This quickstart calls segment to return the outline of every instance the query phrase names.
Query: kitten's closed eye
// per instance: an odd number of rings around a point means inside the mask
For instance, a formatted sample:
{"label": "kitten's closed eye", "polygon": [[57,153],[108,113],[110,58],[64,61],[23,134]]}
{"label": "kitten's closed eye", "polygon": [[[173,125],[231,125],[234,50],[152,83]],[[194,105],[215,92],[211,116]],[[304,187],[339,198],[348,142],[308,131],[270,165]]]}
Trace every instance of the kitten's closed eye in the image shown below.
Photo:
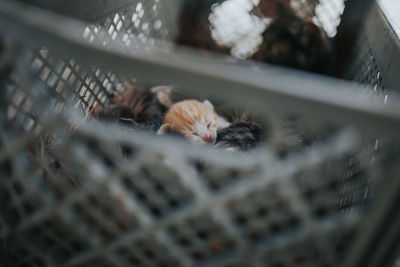
{"label": "kitten's closed eye", "polygon": [[164,130],[168,124],[168,128],[175,132],[180,133],[193,143],[208,144],[216,142],[217,130],[226,127],[230,125],[227,121],[216,114],[212,105],[209,101],[200,102],[195,100],[186,100],[174,104],[169,110],[165,116],[164,120],[164,124],[159,130],[158,134],[163,134]]}

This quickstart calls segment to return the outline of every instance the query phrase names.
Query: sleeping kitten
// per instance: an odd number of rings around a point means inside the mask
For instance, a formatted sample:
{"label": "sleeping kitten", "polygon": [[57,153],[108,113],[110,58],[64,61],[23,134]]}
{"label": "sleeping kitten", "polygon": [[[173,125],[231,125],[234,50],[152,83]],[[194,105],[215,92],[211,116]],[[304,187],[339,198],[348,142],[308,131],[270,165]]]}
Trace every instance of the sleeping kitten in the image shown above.
{"label": "sleeping kitten", "polygon": [[160,135],[170,132],[175,132],[182,135],[191,142],[195,144],[205,144],[209,143],[213,144],[215,142],[217,135],[217,131],[227,127],[231,124],[225,120],[225,119],[217,115],[212,104],[207,100],[200,102],[196,100],[184,100],[171,106],[164,118],[164,123],[156,133]]}
{"label": "sleeping kitten", "polygon": [[253,121],[239,119],[232,121],[230,126],[219,131],[217,137],[216,141],[215,148],[223,148],[229,151],[244,151],[255,148],[261,144],[263,137],[263,131],[260,125]]}
{"label": "sleeping kitten", "polygon": [[113,98],[110,105],[106,107],[96,106],[92,108],[88,115],[89,118],[95,118],[104,122],[117,122],[132,129],[139,129],[148,130],[156,132],[162,124],[163,117],[170,104],[169,94],[171,93],[171,88],[168,86],[160,86],[154,87],[149,90],[143,86],[139,85],[135,85],[127,89],[121,94]]}

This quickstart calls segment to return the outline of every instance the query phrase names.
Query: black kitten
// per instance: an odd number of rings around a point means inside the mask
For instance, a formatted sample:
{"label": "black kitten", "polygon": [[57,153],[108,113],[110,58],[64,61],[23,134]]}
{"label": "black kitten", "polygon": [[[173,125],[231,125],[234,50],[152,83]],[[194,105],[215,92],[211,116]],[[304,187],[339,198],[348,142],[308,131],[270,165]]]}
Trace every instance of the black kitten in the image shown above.
{"label": "black kitten", "polygon": [[243,120],[237,120],[232,122],[230,126],[221,130],[217,133],[217,137],[215,147],[224,148],[233,151],[243,151],[251,149],[256,147],[262,142],[263,136],[263,132],[261,126],[254,122]]}

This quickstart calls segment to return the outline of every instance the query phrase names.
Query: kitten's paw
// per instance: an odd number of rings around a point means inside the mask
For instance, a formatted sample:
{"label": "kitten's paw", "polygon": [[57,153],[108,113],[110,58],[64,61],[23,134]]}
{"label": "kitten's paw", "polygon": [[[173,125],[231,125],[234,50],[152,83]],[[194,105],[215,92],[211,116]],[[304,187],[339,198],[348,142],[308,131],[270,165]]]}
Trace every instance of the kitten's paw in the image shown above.
{"label": "kitten's paw", "polygon": [[169,132],[170,132],[170,125],[165,123],[166,124],[160,125],[162,126],[158,129],[157,134],[158,135],[163,135]]}

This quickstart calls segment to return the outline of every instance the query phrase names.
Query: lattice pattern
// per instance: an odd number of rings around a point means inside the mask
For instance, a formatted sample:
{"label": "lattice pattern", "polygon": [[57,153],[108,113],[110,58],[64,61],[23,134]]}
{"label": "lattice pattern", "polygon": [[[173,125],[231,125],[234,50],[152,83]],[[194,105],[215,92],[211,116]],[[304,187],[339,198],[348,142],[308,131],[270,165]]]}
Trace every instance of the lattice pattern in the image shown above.
{"label": "lattice pattern", "polygon": [[177,29],[177,21],[174,20],[178,17],[179,7],[181,0],[176,0],[166,3],[156,0],[141,2],[131,5],[104,19],[96,23],[88,25],[83,32],[82,37],[90,42],[97,42],[109,48],[126,51],[133,54],[137,51],[141,52],[150,50],[153,45],[167,49],[171,49],[170,42],[174,40]]}
{"label": "lattice pattern", "polygon": [[243,235],[244,238],[256,246],[264,245],[269,246],[286,240],[286,241],[298,238],[302,228],[300,214],[293,209],[287,199],[279,191],[277,182],[262,189],[257,190],[246,196],[234,200],[228,203],[227,207],[232,215],[232,221]]}
{"label": "lattice pattern", "polygon": [[[200,150],[198,154],[187,144],[127,133],[113,128],[87,125],[72,132],[70,122],[63,117],[40,116],[47,113],[70,113],[69,100],[75,101],[75,108],[86,112],[96,104],[103,105],[108,103],[113,95],[123,90],[136,79],[94,67],[86,70],[78,60],[65,57],[43,48],[27,52],[30,69],[27,73],[14,72],[10,77],[7,88],[10,101],[7,112],[7,124],[14,127],[2,131],[2,143],[0,175],[0,238],[14,242],[4,250],[11,255],[10,261],[21,266],[198,266],[292,266],[335,266],[346,251],[355,225],[373,197],[376,179],[384,175],[398,157],[397,151],[389,151],[390,144],[380,139],[369,140],[357,147],[347,135],[338,130],[325,129],[320,132],[302,125],[301,121],[281,118],[278,114],[270,114],[272,133],[262,152],[235,156]],[[176,10],[156,0],[135,4],[85,28],[81,36],[90,42],[98,42],[111,49],[117,49],[134,53],[163,40],[173,40]],[[329,35],[334,35],[343,6],[341,1],[330,2],[297,0],[292,2],[303,7],[299,12],[302,17],[316,16]],[[354,79],[384,88],[382,75],[368,48],[366,60],[354,66]],[[9,234],[16,232],[17,238]]]}
{"label": "lattice pattern", "polygon": [[26,241],[19,238],[8,243],[7,251],[5,251],[5,255],[2,260],[0,256],[0,258],[5,265],[13,266],[48,266],[51,264],[47,257],[42,255],[37,251],[36,246],[28,244]]}
{"label": "lattice pattern", "polygon": [[[188,205],[193,201],[193,197],[189,190],[179,181],[177,172],[170,167],[162,166],[156,166],[152,164],[148,166],[144,163],[136,173],[131,173],[123,178],[123,182],[124,188],[133,193],[135,199],[145,206],[154,218],[162,218],[172,213],[177,210],[181,209]],[[152,159],[156,162],[162,161],[162,159]]]}
{"label": "lattice pattern", "polygon": [[376,56],[373,52],[369,45],[368,41],[365,36],[361,37],[356,46],[357,55],[354,57],[357,57],[353,60],[351,65],[347,74],[347,78],[363,83],[371,85],[375,91],[382,93],[387,93],[386,87],[384,81],[384,76],[381,70],[376,61]]}
{"label": "lattice pattern", "polygon": [[31,101],[32,96],[28,90],[28,92],[20,89],[13,78],[11,78],[8,83],[8,87],[7,89],[9,97],[11,100],[10,104],[7,108],[7,117],[11,123],[17,123],[22,126],[26,129],[34,130],[36,127],[36,132],[41,129],[37,129],[36,121],[36,117],[37,113],[32,109],[34,109],[32,99]]}
{"label": "lattice pattern", "polygon": [[125,264],[137,266],[182,266],[179,261],[170,255],[169,250],[166,246],[161,244],[159,240],[151,235],[144,239],[140,238],[131,242],[127,242],[123,245],[116,248],[114,252],[116,257],[118,257],[120,263]]}
{"label": "lattice pattern", "polygon": [[112,94],[121,90],[123,81],[117,78],[116,75],[110,72],[105,72],[97,68],[90,70],[86,70],[78,63],[73,59],[61,58],[57,56],[51,55],[47,49],[41,48],[36,55],[30,55],[34,73],[38,73],[45,84],[50,88],[54,104],[54,109],[60,111],[69,95],[73,92],[77,101],[77,104],[86,111],[88,108],[98,104],[102,105],[107,103],[110,99]]}
{"label": "lattice pattern", "polygon": [[[261,156],[255,158],[247,169],[233,161],[224,167],[214,158],[213,153],[196,156],[196,161],[212,162],[219,167],[219,172],[228,173],[239,169],[244,170],[240,179],[227,180],[218,190],[211,186],[213,179],[219,182],[221,176],[203,178],[204,170],[190,160],[176,159],[180,166],[169,161],[168,156],[152,152],[141,140],[121,141],[104,139],[108,134],[96,136],[97,129],[87,129],[61,142],[61,147],[45,149],[45,154],[64,155],[72,149],[73,158],[66,157],[61,161],[66,170],[79,170],[72,173],[74,179],[79,182],[79,188],[65,194],[58,204],[53,190],[48,189],[54,179],[69,183],[65,177],[49,177],[45,183],[19,183],[13,187],[7,187],[6,191],[13,194],[22,193],[27,196],[35,192],[42,198],[50,197],[40,208],[32,210],[35,220],[27,220],[26,214],[22,221],[13,220],[20,225],[21,237],[30,246],[36,245],[35,251],[46,254],[51,262],[87,266],[100,261],[105,266],[114,266],[120,264],[134,264],[140,266],[151,264],[164,264],[168,266],[183,266],[201,264],[221,266],[239,266],[243,256],[254,250],[254,264],[258,261],[273,264],[291,264],[295,266],[304,262],[329,265],[336,261],[334,235],[329,239],[331,232],[336,229],[343,235],[345,228],[337,226],[356,216],[359,203],[366,204],[365,198],[358,198],[357,188],[368,190],[369,186],[365,181],[374,181],[367,176],[372,172],[363,165],[352,159],[340,153],[332,158],[324,153],[320,154],[319,163],[310,163],[306,157],[298,170],[286,171],[294,162],[269,159],[265,165],[265,158]],[[132,147],[134,152],[127,159],[110,157],[120,152],[116,147],[116,142]],[[15,210],[23,209],[22,196],[15,197]],[[346,195],[356,201],[342,205],[337,201],[346,200]],[[319,229],[319,235],[310,239],[310,229]],[[12,181],[19,181],[16,173],[11,173]],[[9,219],[9,211],[3,211],[3,217]],[[282,255],[292,255],[284,260]],[[362,154],[368,156],[368,149]]]}
{"label": "lattice pattern", "polygon": [[238,252],[235,249],[236,244],[233,238],[229,236],[226,229],[219,222],[212,218],[212,215],[205,213],[207,214],[200,214],[196,216],[190,217],[181,222],[173,224],[168,227],[168,233],[171,237],[175,245],[179,247],[187,257],[188,257],[196,264],[200,264],[206,262],[211,262],[219,259],[228,258]]}
{"label": "lattice pattern", "polygon": [[[30,174],[29,166],[21,166],[22,162],[30,162],[26,155],[21,155],[15,158],[15,161],[9,161],[6,163],[12,165],[8,167],[7,173],[2,173],[2,177],[9,177],[13,176],[13,179],[9,178],[8,179],[4,178],[1,182],[2,186],[2,200],[1,207],[8,216],[4,218],[9,224],[18,224],[26,220],[43,207],[43,198],[37,190],[26,190],[26,185],[37,182],[37,177],[34,171]],[[31,176],[31,179],[25,182],[25,178]],[[33,189],[37,187],[32,185]]]}

